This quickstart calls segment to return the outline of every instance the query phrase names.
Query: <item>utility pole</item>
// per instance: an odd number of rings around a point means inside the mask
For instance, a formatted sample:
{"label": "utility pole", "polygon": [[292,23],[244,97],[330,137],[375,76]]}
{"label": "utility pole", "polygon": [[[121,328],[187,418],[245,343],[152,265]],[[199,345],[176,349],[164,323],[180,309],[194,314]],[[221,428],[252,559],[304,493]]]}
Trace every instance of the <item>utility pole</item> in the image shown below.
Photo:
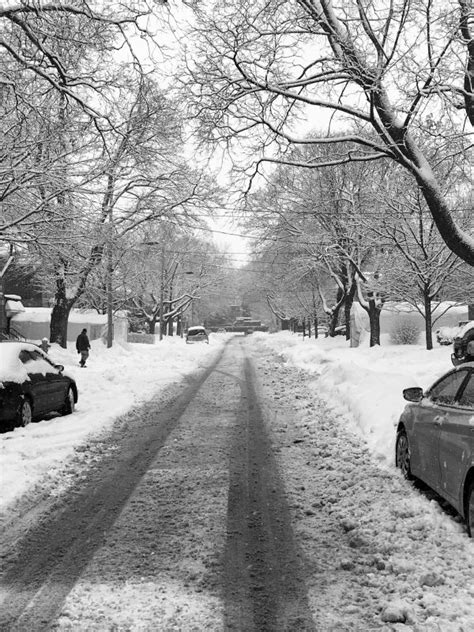
{"label": "utility pole", "polygon": [[108,234],[107,247],[107,264],[106,281],[107,289],[106,287],[107,303],[107,348],[111,348],[113,344],[113,254],[112,250],[113,236],[113,210],[111,204],[109,212]]}
{"label": "utility pole", "polygon": [[162,242],[161,253],[161,268],[160,291],[160,302],[159,335],[159,340],[162,341],[163,337],[163,331],[164,321],[163,317],[164,301],[164,281],[165,277],[164,273],[165,259],[165,249],[164,238]]}

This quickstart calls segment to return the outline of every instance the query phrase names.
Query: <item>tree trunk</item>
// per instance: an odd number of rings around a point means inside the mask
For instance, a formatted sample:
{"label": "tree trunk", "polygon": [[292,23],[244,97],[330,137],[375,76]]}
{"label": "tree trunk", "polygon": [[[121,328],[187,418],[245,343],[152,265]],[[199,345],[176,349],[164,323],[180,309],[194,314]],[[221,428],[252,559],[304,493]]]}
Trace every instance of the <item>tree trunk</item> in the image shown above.
{"label": "tree trunk", "polygon": [[303,340],[306,336],[306,325],[305,318],[303,318],[302,321],[302,326]]}
{"label": "tree trunk", "polygon": [[425,326],[426,350],[433,350],[432,325],[432,309],[430,293],[425,290],[424,293],[425,324]]}
{"label": "tree trunk", "polygon": [[7,318],[5,308],[4,288],[4,284],[3,277],[0,277],[0,340],[7,332]]}
{"label": "tree trunk", "polygon": [[329,336],[334,337],[335,333],[335,329],[338,323],[339,319],[339,314],[341,306],[340,304],[338,307],[336,307],[330,316],[329,320],[328,333]]}
{"label": "tree trunk", "polygon": [[380,318],[381,308],[377,306],[377,302],[373,299],[369,299],[369,311],[368,309],[370,328],[370,347],[380,345]]}
{"label": "tree trunk", "polygon": [[67,340],[68,320],[71,307],[65,297],[59,301],[56,294],[56,302],[52,310],[50,326],[50,342],[59,344],[63,348],[67,348]]}
{"label": "tree trunk", "polygon": [[156,320],[156,318],[152,318],[154,319],[149,319],[147,322],[150,335],[151,334],[155,334]]}
{"label": "tree trunk", "polygon": [[355,280],[354,280],[346,296],[344,304],[344,309],[346,329],[346,340],[350,340],[351,336],[351,311],[354,300],[354,298],[357,287]]}
{"label": "tree trunk", "polygon": [[342,297],[343,291],[339,288],[336,295],[336,306],[334,307],[329,315],[328,334],[329,336],[334,337],[335,333],[335,329],[338,323],[340,310],[343,303],[340,302]]}

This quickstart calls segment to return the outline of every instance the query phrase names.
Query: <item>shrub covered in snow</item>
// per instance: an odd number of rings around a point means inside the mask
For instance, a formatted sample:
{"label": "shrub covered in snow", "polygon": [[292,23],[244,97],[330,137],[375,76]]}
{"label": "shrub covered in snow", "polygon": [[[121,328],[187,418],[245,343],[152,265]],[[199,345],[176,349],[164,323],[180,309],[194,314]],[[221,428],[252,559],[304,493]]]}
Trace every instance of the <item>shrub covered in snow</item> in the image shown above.
{"label": "shrub covered in snow", "polygon": [[390,334],[390,340],[392,344],[401,345],[414,345],[419,343],[420,333],[419,325],[414,321],[407,319],[399,319],[394,325]]}

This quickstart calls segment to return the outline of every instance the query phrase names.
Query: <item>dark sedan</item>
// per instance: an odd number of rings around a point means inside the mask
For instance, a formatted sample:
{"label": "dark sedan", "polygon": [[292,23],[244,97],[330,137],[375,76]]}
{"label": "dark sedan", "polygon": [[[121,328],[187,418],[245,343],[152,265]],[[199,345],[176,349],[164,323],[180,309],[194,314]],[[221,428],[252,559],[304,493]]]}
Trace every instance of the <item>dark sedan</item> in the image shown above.
{"label": "dark sedan", "polygon": [[407,478],[415,477],[421,480],[449,502],[466,521],[469,535],[474,536],[474,363],[469,363],[447,373],[425,392],[419,387],[404,389],[403,394],[405,399],[410,402],[406,407],[398,423],[396,443],[396,465],[401,468]]}
{"label": "dark sedan", "polygon": [[31,343],[6,341],[0,343],[0,429],[7,429],[17,426],[25,426],[34,419],[38,419],[51,412],[58,412],[65,415],[73,412],[78,398],[77,387],[75,381],[64,373],[64,367],[53,363],[50,359],[39,347]]}
{"label": "dark sedan", "polygon": [[186,337],[186,343],[197,342],[204,342],[209,343],[209,338],[206,329],[202,326],[192,326],[187,330]]}

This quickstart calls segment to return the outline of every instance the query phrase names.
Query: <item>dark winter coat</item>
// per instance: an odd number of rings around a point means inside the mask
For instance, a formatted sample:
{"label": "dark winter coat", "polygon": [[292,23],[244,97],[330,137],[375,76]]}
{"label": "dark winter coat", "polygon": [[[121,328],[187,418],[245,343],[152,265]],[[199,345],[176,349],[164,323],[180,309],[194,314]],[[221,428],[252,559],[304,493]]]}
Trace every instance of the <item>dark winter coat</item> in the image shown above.
{"label": "dark winter coat", "polygon": [[86,333],[80,333],[76,340],[76,348],[78,352],[85,351],[89,349],[90,349],[90,344],[89,339]]}

